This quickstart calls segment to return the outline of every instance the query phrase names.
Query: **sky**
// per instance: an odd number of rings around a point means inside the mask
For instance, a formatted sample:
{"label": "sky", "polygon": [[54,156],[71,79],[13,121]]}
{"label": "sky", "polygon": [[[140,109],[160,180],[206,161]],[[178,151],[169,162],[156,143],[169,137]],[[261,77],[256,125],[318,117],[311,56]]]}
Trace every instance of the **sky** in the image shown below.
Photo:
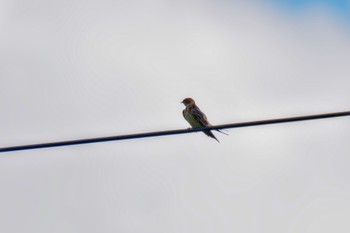
{"label": "sky", "polygon": [[277,4],[284,5],[289,9],[293,11],[293,10],[297,9],[304,10],[310,8],[317,7],[322,5],[327,7],[329,11],[335,11],[335,13],[349,13],[350,2],[347,0],[278,0],[280,1],[275,0],[271,0],[273,4]]}
{"label": "sky", "polygon": [[[0,96],[1,116],[0,147],[175,129],[184,129],[190,127],[181,114],[184,107],[180,102],[187,97],[192,97],[206,114],[211,124],[220,124],[341,111],[348,111],[350,106],[350,58],[349,1],[196,1],[172,1],[166,0],[136,1],[1,0],[0,5]],[[0,231],[9,233],[54,232],[78,233],[109,232],[264,232],[272,233],[349,232],[350,202],[350,143],[350,118],[344,117],[331,119],[226,130],[230,136],[216,133],[220,143],[200,133],[6,153],[0,154]]]}

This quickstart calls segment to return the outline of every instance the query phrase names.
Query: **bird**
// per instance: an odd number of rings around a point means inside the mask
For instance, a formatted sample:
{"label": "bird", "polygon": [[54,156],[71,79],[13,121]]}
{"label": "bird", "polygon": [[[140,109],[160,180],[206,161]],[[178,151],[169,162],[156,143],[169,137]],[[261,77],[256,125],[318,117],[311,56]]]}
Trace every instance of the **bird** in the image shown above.
{"label": "bird", "polygon": [[[205,114],[201,111],[192,98],[185,98],[182,102],[185,106],[185,108],[182,113],[187,122],[194,128],[209,126],[211,126]],[[215,136],[210,130],[204,130],[203,132],[209,137],[210,137],[214,139],[219,142],[219,141]],[[225,134],[221,130],[216,130],[219,132]]]}

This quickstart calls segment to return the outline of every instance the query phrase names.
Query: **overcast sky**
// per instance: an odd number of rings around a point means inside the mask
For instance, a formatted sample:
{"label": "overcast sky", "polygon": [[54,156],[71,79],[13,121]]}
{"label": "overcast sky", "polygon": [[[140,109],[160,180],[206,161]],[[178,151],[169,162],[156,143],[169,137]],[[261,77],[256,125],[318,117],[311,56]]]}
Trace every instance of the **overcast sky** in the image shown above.
{"label": "overcast sky", "polygon": [[[0,0],[0,104],[1,108],[0,135],[0,147],[46,142],[173,129],[183,129],[190,126],[183,118],[181,100],[191,96],[206,114],[212,124],[218,124],[350,110],[350,2],[343,0],[306,1],[199,1],[195,0],[177,1],[164,0],[142,1]],[[106,232],[135,233],[174,232],[307,233],[350,232],[350,117],[228,130],[229,136],[215,133],[221,144],[201,133],[25,151],[0,154],[0,232],[13,233],[83,233]]]}

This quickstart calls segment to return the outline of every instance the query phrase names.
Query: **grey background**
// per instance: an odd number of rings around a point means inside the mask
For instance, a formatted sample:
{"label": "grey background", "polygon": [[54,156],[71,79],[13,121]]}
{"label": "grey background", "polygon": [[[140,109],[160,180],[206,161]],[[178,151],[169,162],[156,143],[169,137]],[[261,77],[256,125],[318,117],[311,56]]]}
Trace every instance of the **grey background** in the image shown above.
{"label": "grey background", "polygon": [[[194,98],[213,124],[220,124],[300,115],[349,110],[350,40],[348,17],[326,4],[314,4],[297,10],[268,1],[166,1],[76,1],[60,0],[42,1],[1,0],[0,5],[0,104],[1,108],[0,147],[26,144],[182,128],[188,127],[181,113],[183,107],[180,103],[185,96]],[[0,232],[27,232],[229,232],[349,232],[350,202],[350,121],[349,117],[324,120],[228,130],[229,136],[217,134],[220,144],[201,133],[0,154]]]}

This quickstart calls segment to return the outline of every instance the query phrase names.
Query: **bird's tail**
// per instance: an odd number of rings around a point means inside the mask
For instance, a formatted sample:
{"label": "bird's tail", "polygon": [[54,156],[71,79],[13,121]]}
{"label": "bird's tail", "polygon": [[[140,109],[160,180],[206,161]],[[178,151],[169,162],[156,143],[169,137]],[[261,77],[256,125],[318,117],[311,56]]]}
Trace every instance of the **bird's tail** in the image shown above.
{"label": "bird's tail", "polygon": [[[217,131],[223,134],[228,135],[228,134],[219,129],[214,129]],[[210,123],[206,126],[212,126]],[[207,135],[210,137],[212,136]]]}
{"label": "bird's tail", "polygon": [[223,134],[228,135],[228,134],[218,129],[215,131],[217,131]]}
{"label": "bird's tail", "polygon": [[212,132],[208,130],[209,131],[203,131],[207,136],[212,138],[219,142],[220,143],[219,141]]}

